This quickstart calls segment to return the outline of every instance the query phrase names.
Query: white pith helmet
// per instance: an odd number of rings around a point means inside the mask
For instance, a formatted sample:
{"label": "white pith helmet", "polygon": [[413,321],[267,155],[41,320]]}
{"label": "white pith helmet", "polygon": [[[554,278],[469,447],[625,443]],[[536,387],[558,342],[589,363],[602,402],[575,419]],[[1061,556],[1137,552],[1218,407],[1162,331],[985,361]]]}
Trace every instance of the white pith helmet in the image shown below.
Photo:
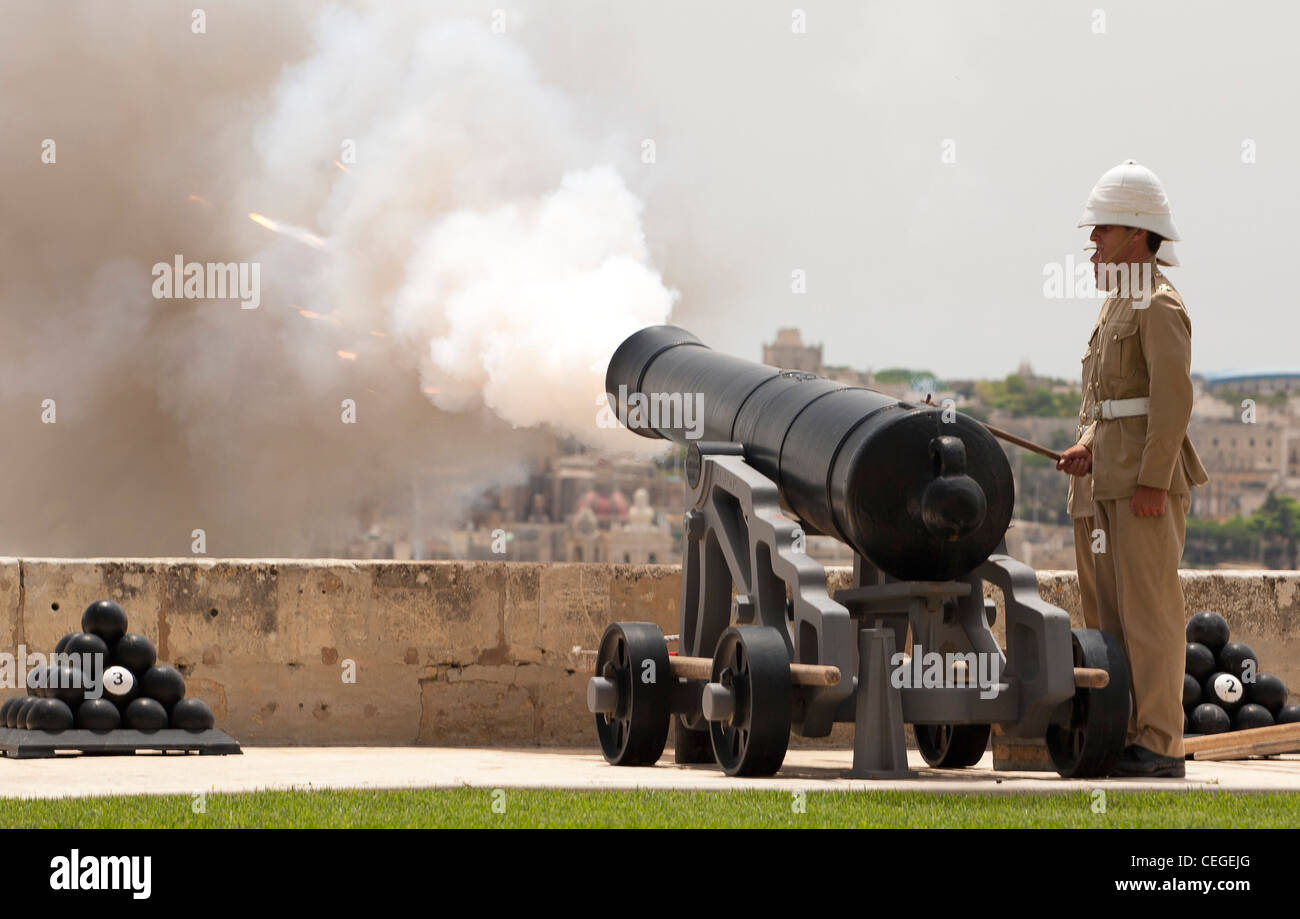
{"label": "white pith helmet", "polygon": [[1173,222],[1167,195],[1158,177],[1149,169],[1130,159],[1104,173],[1092,189],[1078,226],[1116,225],[1148,230],[1161,236],[1163,240],[1156,256],[1158,264],[1172,266],[1179,265],[1171,243],[1181,238]]}

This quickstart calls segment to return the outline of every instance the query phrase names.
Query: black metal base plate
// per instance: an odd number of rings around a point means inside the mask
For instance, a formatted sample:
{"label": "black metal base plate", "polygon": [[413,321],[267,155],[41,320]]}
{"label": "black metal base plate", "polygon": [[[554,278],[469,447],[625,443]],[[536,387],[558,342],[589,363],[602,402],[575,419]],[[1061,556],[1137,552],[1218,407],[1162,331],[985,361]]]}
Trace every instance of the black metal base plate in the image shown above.
{"label": "black metal base plate", "polygon": [[51,732],[36,730],[0,728],[0,755],[13,758],[53,757],[61,751],[76,751],[88,755],[129,755],[141,750],[172,752],[195,752],[207,755],[241,754],[240,745],[222,730],[212,729],[196,732],[179,729],[165,729],[146,733],[132,729],[116,729],[102,733],[79,729]]}

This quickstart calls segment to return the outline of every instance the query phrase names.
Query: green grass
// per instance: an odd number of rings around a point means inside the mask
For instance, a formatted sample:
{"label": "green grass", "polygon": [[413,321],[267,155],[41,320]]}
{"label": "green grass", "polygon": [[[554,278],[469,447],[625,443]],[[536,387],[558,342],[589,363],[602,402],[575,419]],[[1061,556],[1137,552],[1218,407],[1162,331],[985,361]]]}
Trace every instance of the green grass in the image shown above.
{"label": "green grass", "polygon": [[791,828],[852,827],[900,827],[1015,828],[1300,827],[1300,795],[1214,792],[1128,793],[1106,790],[1104,814],[1095,812],[1093,794],[939,795],[914,792],[808,792],[798,813],[795,796],[787,791],[571,791],[556,789],[461,789],[271,792],[207,795],[203,813],[194,813],[195,798],[172,795],[40,800],[0,799],[0,827],[134,827],[223,828],[250,827],[728,827]]}

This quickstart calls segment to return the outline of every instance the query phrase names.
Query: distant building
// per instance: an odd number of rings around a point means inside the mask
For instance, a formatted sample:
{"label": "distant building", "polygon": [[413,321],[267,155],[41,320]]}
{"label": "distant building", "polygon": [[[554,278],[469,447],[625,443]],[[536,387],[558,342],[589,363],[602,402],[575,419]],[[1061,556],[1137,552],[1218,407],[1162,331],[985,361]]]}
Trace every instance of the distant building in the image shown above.
{"label": "distant building", "polygon": [[1276,393],[1300,393],[1300,369],[1292,368],[1259,368],[1244,370],[1236,369],[1200,374],[1206,388],[1212,392],[1242,392],[1269,395]]}
{"label": "distant building", "polygon": [[763,363],[772,366],[787,370],[796,370],[823,375],[822,355],[822,345],[803,345],[800,331],[796,328],[784,328],[778,330],[775,343],[763,346]]}

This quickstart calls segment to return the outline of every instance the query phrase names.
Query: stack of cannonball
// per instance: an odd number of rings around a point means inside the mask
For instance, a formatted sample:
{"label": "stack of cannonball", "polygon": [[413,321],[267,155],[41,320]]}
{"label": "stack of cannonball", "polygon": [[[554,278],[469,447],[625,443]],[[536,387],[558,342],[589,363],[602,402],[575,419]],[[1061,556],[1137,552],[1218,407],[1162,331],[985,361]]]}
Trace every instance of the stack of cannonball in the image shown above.
{"label": "stack of cannonball", "polygon": [[1300,704],[1287,705],[1288,691],[1283,681],[1274,674],[1260,672],[1258,657],[1250,647],[1240,642],[1230,641],[1229,626],[1222,616],[1212,611],[1201,611],[1192,616],[1186,627],[1187,646],[1183,700],[1185,713],[1184,732],[1194,734],[1214,734],[1300,721]]}
{"label": "stack of cannonball", "polygon": [[[151,732],[170,727],[197,732],[214,727],[214,715],[205,701],[185,697],[185,678],[175,668],[157,663],[156,648],[146,636],[127,632],[127,615],[120,605],[108,600],[99,600],[86,608],[81,620],[82,632],[65,635],[55,646],[55,655],[78,655],[83,664],[79,678],[66,658],[51,657],[51,663],[27,671],[28,696],[8,699],[0,709],[0,719],[5,727],[59,732],[76,727],[102,734],[120,728]],[[92,686],[98,673],[103,691],[98,698],[87,698],[87,687]]]}

